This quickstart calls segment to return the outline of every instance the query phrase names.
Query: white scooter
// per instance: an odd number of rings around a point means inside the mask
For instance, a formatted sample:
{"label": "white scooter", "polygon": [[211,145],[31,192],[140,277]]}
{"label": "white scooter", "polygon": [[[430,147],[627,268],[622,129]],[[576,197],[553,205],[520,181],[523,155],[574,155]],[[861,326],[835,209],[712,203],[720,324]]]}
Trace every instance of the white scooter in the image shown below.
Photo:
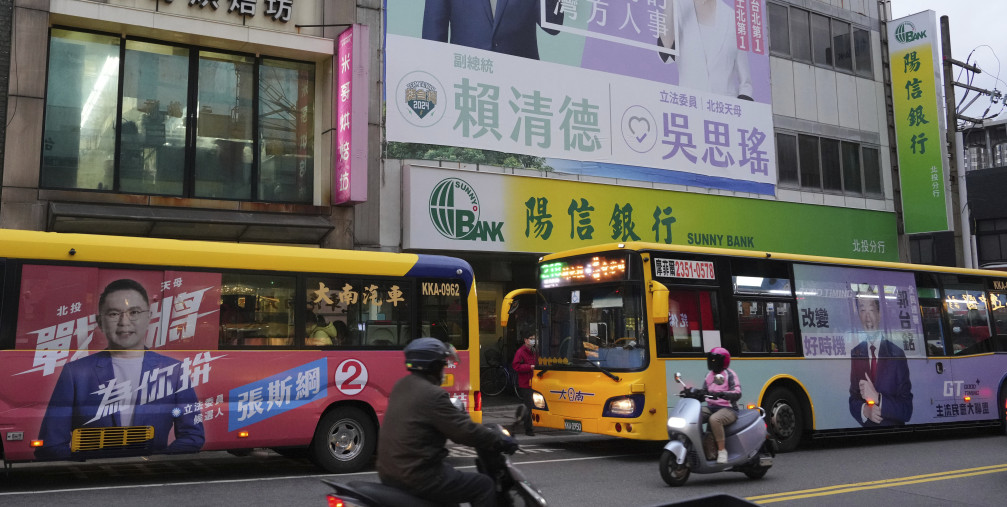
{"label": "white scooter", "polygon": [[684,387],[680,395],[683,399],[673,408],[667,423],[670,440],[666,445],[660,459],[660,471],[662,479],[669,485],[675,487],[684,485],[691,473],[713,473],[725,471],[740,472],[753,479],[761,479],[772,465],[777,445],[767,427],[772,423],[765,420],[765,411],[760,407],[741,409],[735,422],[725,428],[725,447],[728,453],[727,463],[717,463],[715,459],[707,459],[703,444],[704,438],[702,416],[702,402],[709,397],[706,393],[686,387],[682,381],[680,373],[675,373],[675,380]]}

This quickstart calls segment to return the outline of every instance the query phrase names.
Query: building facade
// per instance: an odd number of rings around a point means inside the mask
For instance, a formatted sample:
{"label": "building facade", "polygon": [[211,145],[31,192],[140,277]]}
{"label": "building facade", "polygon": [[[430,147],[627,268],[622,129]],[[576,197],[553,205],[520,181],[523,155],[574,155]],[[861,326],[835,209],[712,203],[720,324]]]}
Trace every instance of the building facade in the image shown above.
{"label": "building facade", "polygon": [[[597,242],[634,240],[901,261],[889,114],[891,106],[882,41],[885,26],[879,4],[869,1],[606,2],[537,2],[527,18],[541,26],[535,32],[536,51],[508,43],[506,27],[521,23],[514,10],[495,13],[493,37],[481,39],[462,25],[480,26],[482,11],[446,16],[421,2],[387,0],[385,48],[386,147],[380,179],[371,177],[372,198],[356,208],[357,244],[460,255],[475,265],[485,308],[497,308],[507,290],[537,284],[533,263],[540,254]],[[484,347],[494,346],[501,332],[488,317],[481,338]],[[514,154],[511,168],[494,154]]]}
{"label": "building facade", "polygon": [[302,244],[352,248],[351,207],[334,205],[331,197],[334,135],[331,110],[336,37],[346,26],[372,11],[372,24],[379,25],[379,9],[358,8],[351,2],[132,0],[16,0],[13,11],[7,125],[0,208],[0,228]]}

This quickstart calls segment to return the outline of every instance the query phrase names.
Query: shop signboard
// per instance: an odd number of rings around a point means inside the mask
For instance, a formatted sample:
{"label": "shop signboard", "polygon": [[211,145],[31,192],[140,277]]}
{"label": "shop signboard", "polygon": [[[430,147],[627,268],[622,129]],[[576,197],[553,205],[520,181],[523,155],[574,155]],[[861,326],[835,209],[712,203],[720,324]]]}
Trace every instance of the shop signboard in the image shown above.
{"label": "shop signboard", "polygon": [[905,232],[909,234],[949,230],[950,203],[945,183],[948,179],[946,131],[938,54],[939,33],[934,11],[925,11],[888,22],[889,55],[891,63],[893,100],[902,205],[904,218]]}
{"label": "shop signboard", "polygon": [[440,169],[412,165],[404,169],[403,248],[427,250],[521,252],[545,253],[609,242],[643,241],[668,244],[716,247],[890,261],[899,260],[894,213],[685,192],[572,181],[553,177],[518,176],[499,173]]}

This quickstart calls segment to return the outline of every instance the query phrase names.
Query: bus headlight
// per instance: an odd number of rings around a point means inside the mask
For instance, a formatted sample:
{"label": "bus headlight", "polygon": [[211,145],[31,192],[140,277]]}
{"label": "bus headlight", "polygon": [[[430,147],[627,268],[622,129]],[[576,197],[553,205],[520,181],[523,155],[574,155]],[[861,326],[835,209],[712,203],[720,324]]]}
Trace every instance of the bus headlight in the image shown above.
{"label": "bus headlight", "polygon": [[537,409],[542,410],[546,410],[547,406],[545,398],[542,394],[536,391],[533,391],[532,396],[532,400],[533,406]]}
{"label": "bus headlight", "polygon": [[611,398],[606,402],[603,414],[603,417],[608,417],[631,418],[637,417],[643,412],[644,398],[643,394],[632,394],[634,395],[620,396]]}
{"label": "bus headlight", "polygon": [[633,413],[635,409],[635,402],[630,398],[624,398],[611,401],[609,405],[609,410],[615,414],[622,415],[628,415]]}

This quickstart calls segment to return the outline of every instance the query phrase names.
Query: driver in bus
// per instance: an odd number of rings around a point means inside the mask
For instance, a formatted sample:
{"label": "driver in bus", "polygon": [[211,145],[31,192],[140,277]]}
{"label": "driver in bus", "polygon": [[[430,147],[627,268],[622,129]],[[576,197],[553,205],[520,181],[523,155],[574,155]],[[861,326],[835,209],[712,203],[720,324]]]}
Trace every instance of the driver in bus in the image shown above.
{"label": "driver in bus", "polygon": [[457,361],[455,353],[438,338],[425,337],[413,340],[404,349],[405,363],[410,374],[397,381],[389,396],[387,410],[378,437],[377,470],[381,482],[439,504],[470,503],[474,507],[495,506],[496,502],[494,479],[482,473],[459,471],[443,460],[448,454],[445,444],[448,438],[459,444],[500,451],[512,454],[518,447],[515,441],[484,426],[474,423],[468,414],[452,405],[448,392],[441,388],[444,368],[449,360]]}
{"label": "driver in bus", "polygon": [[[108,284],[99,298],[98,327],[106,337],[108,345],[105,350],[68,363],[62,368],[40,427],[39,438],[44,444],[35,451],[36,459],[65,459],[85,457],[72,452],[70,446],[72,431],[81,428],[153,426],[153,438],[139,454],[155,452],[168,453],[198,452],[205,440],[203,424],[195,421],[196,412],[185,408],[196,405],[197,397],[193,388],[181,389],[182,365],[180,361],[147,350],[144,345],[151,317],[147,292],[141,284],[131,279],[119,279]],[[174,441],[168,445],[169,432],[174,429]]]}
{"label": "driver in bus", "polygon": [[860,335],[861,341],[851,350],[851,362],[849,407],[851,414],[862,426],[903,425],[909,421],[913,410],[911,384],[907,360],[904,351],[887,338],[884,331],[878,293],[875,289],[858,293],[855,298],[855,306],[863,330]]}

